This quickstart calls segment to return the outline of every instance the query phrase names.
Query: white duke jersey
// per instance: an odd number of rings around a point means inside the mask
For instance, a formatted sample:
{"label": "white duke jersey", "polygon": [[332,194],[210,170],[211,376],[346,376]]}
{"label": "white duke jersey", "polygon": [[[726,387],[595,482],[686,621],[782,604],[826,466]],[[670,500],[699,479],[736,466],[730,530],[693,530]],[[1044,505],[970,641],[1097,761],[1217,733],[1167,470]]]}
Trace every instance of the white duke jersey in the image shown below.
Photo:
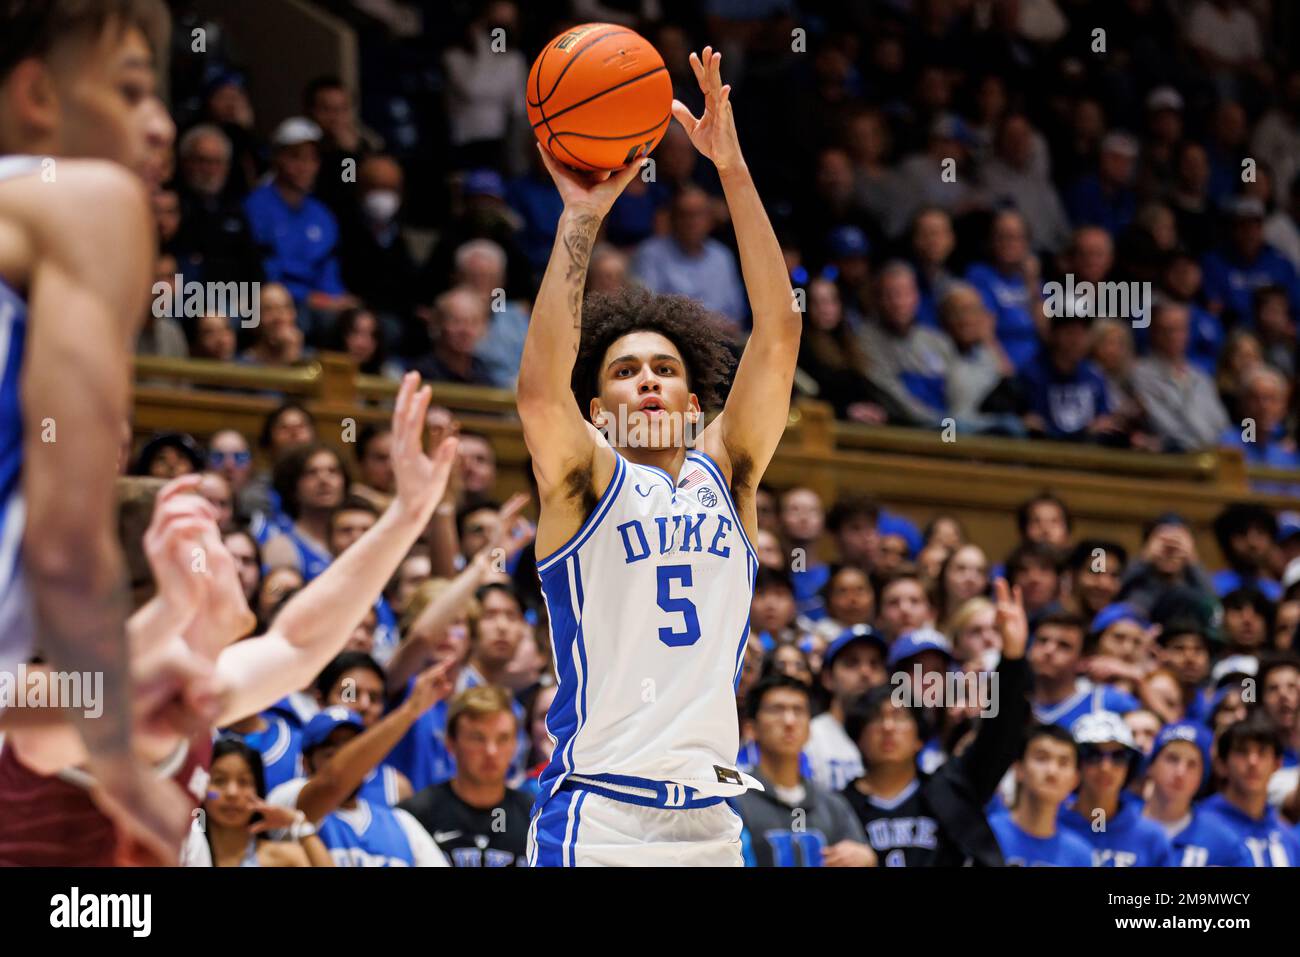
{"label": "white duke jersey", "polygon": [[[23,432],[20,388],[27,323],[27,306],[24,296],[0,277],[0,670],[8,671],[32,657],[35,631],[30,598],[23,576],[21,548],[25,526],[25,513],[22,492],[22,454]],[[0,156],[0,182],[36,172],[41,162],[40,157]]]}
{"label": "white duke jersey", "polygon": [[735,696],[748,629],[756,560],[719,467],[704,453],[691,449],[675,479],[659,468],[635,464],[618,455],[610,484],[578,532],[565,545],[538,564],[559,686],[545,722],[555,750],[539,781],[540,801],[555,794],[569,775],[613,775],[684,784],[706,795],[730,796],[761,785],[735,768],[740,737]]}

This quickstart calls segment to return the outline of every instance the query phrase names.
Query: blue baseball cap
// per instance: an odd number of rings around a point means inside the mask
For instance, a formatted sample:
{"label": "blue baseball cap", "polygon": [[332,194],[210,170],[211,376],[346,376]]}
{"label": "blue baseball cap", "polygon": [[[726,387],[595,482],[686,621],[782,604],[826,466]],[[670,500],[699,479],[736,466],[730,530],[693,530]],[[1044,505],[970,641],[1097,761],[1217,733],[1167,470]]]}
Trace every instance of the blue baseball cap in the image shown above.
{"label": "blue baseball cap", "polygon": [[950,665],[954,660],[949,642],[943,634],[930,627],[921,627],[901,634],[890,647],[886,663],[891,668],[908,659],[928,651],[938,652],[946,658]]}
{"label": "blue baseball cap", "polygon": [[1300,534],[1300,512],[1294,511],[1283,511],[1278,514],[1278,527],[1276,541],[1281,544]]}
{"label": "blue baseball cap", "polygon": [[1156,736],[1150,753],[1143,764],[1142,773],[1146,775],[1160,751],[1169,744],[1176,741],[1183,741],[1194,744],[1201,753],[1203,765],[1202,770],[1202,788],[1208,780],[1211,769],[1211,754],[1213,737],[1208,728],[1198,722],[1188,721],[1179,721],[1164,726]]}
{"label": "blue baseball cap", "polygon": [[360,715],[348,708],[338,705],[325,708],[310,720],[303,731],[301,748],[304,753],[325,743],[333,732],[340,727],[349,726],[363,732],[365,727]]}
{"label": "blue baseball cap", "polygon": [[1114,624],[1123,621],[1132,621],[1145,630],[1150,627],[1150,623],[1136,606],[1125,602],[1111,604],[1102,609],[1093,619],[1090,628],[1090,633],[1098,635]]}
{"label": "blue baseball cap", "polygon": [[830,669],[834,660],[846,647],[855,642],[862,642],[875,645],[883,655],[888,653],[888,646],[884,639],[870,625],[860,624],[846,629],[839,634],[827,648],[822,657],[822,667],[824,671]]}
{"label": "blue baseball cap", "polygon": [[867,256],[870,251],[870,244],[864,232],[856,226],[849,225],[838,227],[832,231],[829,238],[830,251],[834,257]]}

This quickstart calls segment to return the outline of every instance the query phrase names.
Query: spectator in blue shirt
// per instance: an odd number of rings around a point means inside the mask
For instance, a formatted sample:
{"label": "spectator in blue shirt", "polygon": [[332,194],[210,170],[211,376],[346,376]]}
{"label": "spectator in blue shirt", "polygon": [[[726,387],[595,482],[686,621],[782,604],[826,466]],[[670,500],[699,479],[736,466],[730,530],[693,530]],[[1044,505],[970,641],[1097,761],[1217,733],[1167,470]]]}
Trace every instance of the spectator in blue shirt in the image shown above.
{"label": "spectator in blue shirt", "polygon": [[263,250],[263,266],[268,279],[285,284],[300,307],[333,312],[358,303],[345,292],[335,254],[339,233],[336,219],[323,204],[310,196],[320,168],[318,145],[322,133],[317,125],[302,117],[291,117],[280,124],[273,136],[273,180],[249,193],[244,205],[254,240]]}
{"label": "spectator in blue shirt", "polygon": [[1230,217],[1229,243],[1225,248],[1207,253],[1203,261],[1204,291],[1210,310],[1220,315],[1228,314],[1244,324],[1253,320],[1253,295],[1262,287],[1277,285],[1285,289],[1293,311],[1300,311],[1300,285],[1295,268],[1286,258],[1264,242],[1263,233],[1264,206],[1259,199],[1252,197],[1238,197],[1225,204],[1225,211]]}
{"label": "spectator in blue shirt", "polygon": [[739,329],[749,313],[734,253],[709,235],[715,226],[711,200],[703,190],[693,186],[684,188],[674,197],[671,208],[669,235],[652,237],[641,244],[634,255],[632,267],[634,275],[653,292],[661,294],[680,294],[699,301],[709,309],[729,320]]}
{"label": "spectator in blue shirt", "polygon": [[1031,362],[1021,371],[1019,381],[1027,411],[1024,418],[1027,429],[1057,439],[1077,439],[1118,433],[1120,427],[1111,413],[1106,382],[1100,371],[1087,359],[1090,341],[1088,320],[1084,317],[1065,315],[1053,318],[1046,354]]}
{"label": "spectator in blue shirt", "polygon": [[978,289],[996,320],[996,336],[1016,369],[1023,368],[1040,353],[1040,331],[1045,331],[1040,283],[1040,266],[1030,249],[1027,228],[1021,215],[1013,210],[1004,210],[994,217],[990,237],[991,262],[972,265],[965,278]]}
{"label": "spectator in blue shirt", "polygon": [[1159,867],[1172,865],[1172,847],[1160,827],[1142,816],[1141,802],[1133,795],[1125,793],[1125,785],[1132,778],[1141,755],[1130,730],[1119,715],[1107,710],[1083,716],[1070,728],[1079,747],[1080,786],[1076,797],[1061,809],[1060,826],[1090,844],[1093,867]]}
{"label": "spectator in blue shirt", "polygon": [[1232,831],[1249,856],[1249,864],[1256,867],[1300,867],[1300,842],[1291,825],[1282,820],[1276,809],[1267,805],[1269,778],[1281,767],[1283,742],[1275,723],[1264,714],[1256,713],[1229,726],[1218,738],[1217,755],[1227,777],[1221,792],[1203,801],[1200,808]]}
{"label": "spectator in blue shirt", "polygon": [[1250,864],[1234,833],[1200,806],[1192,806],[1194,797],[1204,790],[1210,779],[1212,736],[1208,728],[1196,721],[1182,721],[1167,725],[1159,732],[1144,766],[1143,776],[1149,784],[1149,796],[1142,810],[1143,816],[1163,830],[1170,841],[1173,851],[1172,865],[1184,867],[1244,866]]}
{"label": "spectator in blue shirt", "polygon": [[1112,132],[1102,139],[1097,171],[1081,177],[1068,192],[1067,208],[1075,225],[1099,225],[1116,238],[1133,219],[1136,212],[1136,192],[1133,186],[1139,149],[1137,141],[1130,135],[1122,132]]}
{"label": "spectator in blue shirt", "polygon": [[507,255],[500,245],[488,239],[475,239],[464,244],[455,253],[456,281],[473,289],[488,300],[490,312],[487,332],[476,349],[476,355],[488,366],[492,384],[501,388],[513,388],[517,378],[529,321],[529,312],[523,302],[506,299],[505,288],[507,268]]}
{"label": "spectator in blue shirt", "polygon": [[1230,426],[1219,439],[1222,446],[1240,448],[1248,463],[1283,468],[1300,468],[1300,456],[1294,440],[1288,433],[1285,420],[1290,391],[1289,383],[1277,370],[1261,364],[1247,373],[1241,389],[1239,402],[1243,420]]}
{"label": "spectator in blue shirt", "polygon": [[1122,714],[1140,707],[1138,701],[1130,695],[1106,685],[1094,685],[1076,678],[1084,650],[1086,626],[1081,618],[1062,612],[1053,612],[1037,622],[1028,655],[1033,681],[1030,703],[1035,719],[1046,724],[1056,724],[1067,730],[1082,716],[1098,711],[1111,711]]}
{"label": "spectator in blue shirt", "polygon": [[1029,730],[1019,758],[1013,767],[1017,789],[1016,801],[1011,809],[990,815],[989,820],[1007,865],[1024,867],[1049,866],[1090,867],[1092,862],[1090,849],[1086,842],[1058,825],[1060,809],[1079,781],[1078,748],[1068,730],[1051,725],[1038,725]]}

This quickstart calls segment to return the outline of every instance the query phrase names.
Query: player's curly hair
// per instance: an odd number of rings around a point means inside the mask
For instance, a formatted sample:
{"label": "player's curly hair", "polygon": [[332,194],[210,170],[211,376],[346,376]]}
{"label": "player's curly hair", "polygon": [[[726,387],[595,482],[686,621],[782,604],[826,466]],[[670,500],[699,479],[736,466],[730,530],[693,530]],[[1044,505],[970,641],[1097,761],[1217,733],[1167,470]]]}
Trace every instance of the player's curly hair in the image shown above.
{"label": "player's curly hair", "polygon": [[593,293],[584,300],[581,338],[572,376],[572,388],[584,416],[599,391],[602,361],[609,346],[622,336],[639,331],[653,331],[665,336],[676,346],[685,364],[688,386],[697,396],[703,410],[713,409],[722,405],[734,367],[734,358],[727,346],[729,335],[715,315],[699,303],[681,295],[655,295],[636,284],[614,293]]}

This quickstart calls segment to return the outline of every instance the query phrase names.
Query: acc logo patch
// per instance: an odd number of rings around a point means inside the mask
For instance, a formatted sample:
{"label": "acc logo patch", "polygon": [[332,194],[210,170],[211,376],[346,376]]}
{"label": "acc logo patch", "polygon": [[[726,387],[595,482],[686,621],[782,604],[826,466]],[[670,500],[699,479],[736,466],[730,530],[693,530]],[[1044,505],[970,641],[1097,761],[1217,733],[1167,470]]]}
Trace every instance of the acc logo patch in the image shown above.
{"label": "acc logo patch", "polygon": [[717,495],[711,487],[703,486],[697,492],[697,496],[702,505],[709,507],[716,506],[718,499]]}

